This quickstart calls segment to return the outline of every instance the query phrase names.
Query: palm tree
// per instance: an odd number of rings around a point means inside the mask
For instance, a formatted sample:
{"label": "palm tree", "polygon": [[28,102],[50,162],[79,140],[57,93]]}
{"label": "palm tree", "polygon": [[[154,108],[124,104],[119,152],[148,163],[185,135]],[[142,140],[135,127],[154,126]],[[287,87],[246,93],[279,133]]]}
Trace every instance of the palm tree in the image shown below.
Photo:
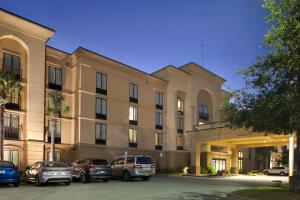
{"label": "palm tree", "polygon": [[64,96],[58,91],[52,91],[47,94],[48,101],[48,105],[45,112],[48,117],[49,121],[51,121],[52,125],[51,136],[51,146],[49,158],[50,161],[54,161],[55,143],[55,133],[57,121],[61,116],[62,111],[64,113],[69,111],[69,106],[65,104],[64,103]]}
{"label": "palm tree", "polygon": [[3,71],[5,70],[0,69],[0,160],[3,160],[4,158],[4,114],[5,104],[8,103],[8,99],[10,96],[12,92],[19,92],[22,88],[22,87],[19,81],[15,75],[8,71]]}

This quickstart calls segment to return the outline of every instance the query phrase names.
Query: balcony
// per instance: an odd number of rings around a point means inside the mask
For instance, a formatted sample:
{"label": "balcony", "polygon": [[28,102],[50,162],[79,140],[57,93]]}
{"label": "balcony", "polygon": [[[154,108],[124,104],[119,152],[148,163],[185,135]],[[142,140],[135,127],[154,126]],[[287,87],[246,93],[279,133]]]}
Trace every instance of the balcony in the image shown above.
{"label": "balcony", "polygon": [[[55,137],[54,141],[56,145],[57,144],[61,144],[61,137]],[[51,143],[51,137],[48,136],[48,143]]]}
{"label": "balcony", "polygon": [[136,120],[129,120],[129,124],[132,125],[138,125],[138,121]]}
{"label": "balcony", "polygon": [[179,150],[183,150],[183,146],[177,146],[177,148],[175,149]]}
{"label": "balcony", "polygon": [[138,99],[137,98],[129,97],[129,101],[134,103],[138,103]]}
{"label": "balcony", "polygon": [[96,88],[96,93],[104,95],[107,95],[107,90],[106,89]]}
{"label": "balcony", "polygon": [[156,104],[156,109],[163,110],[163,106],[161,105]]}
{"label": "balcony", "polygon": [[137,148],[137,143],[135,143],[129,142],[129,147],[136,148]]}
{"label": "balcony", "polygon": [[19,127],[4,127],[4,138],[8,140],[18,140],[19,138],[19,134],[20,130]]}
{"label": "balcony", "polygon": [[208,121],[209,117],[209,114],[207,113],[199,112],[199,119],[201,119],[207,121]]}
{"label": "balcony", "polygon": [[157,150],[162,150],[164,148],[160,145],[156,145],[155,148]]}
{"label": "balcony", "polygon": [[5,104],[5,108],[11,110],[20,110],[21,109],[20,102],[18,103],[11,103],[9,102]]}
{"label": "balcony", "polygon": [[161,125],[156,124],[156,129],[161,130],[163,129],[163,126]]}
{"label": "balcony", "polygon": [[177,133],[183,134],[184,130],[182,129],[177,129]]}
{"label": "balcony", "polygon": [[107,115],[106,114],[96,113],[96,119],[100,119],[105,120],[107,119]]}
{"label": "balcony", "polygon": [[96,138],[95,143],[98,144],[106,145],[106,140],[102,139],[97,139]]}
{"label": "balcony", "polygon": [[48,86],[48,88],[51,89],[57,90],[61,91],[62,90],[62,86],[54,83],[50,83],[49,81]]}

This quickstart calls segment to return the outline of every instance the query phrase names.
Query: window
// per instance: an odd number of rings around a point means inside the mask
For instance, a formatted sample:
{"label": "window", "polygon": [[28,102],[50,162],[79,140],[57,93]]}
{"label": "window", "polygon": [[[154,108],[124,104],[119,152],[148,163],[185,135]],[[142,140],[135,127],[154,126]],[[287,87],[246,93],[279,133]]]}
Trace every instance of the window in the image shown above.
{"label": "window", "polygon": [[48,87],[51,89],[61,90],[62,88],[62,71],[61,69],[49,66],[48,71]]}
{"label": "window", "polygon": [[136,149],[137,145],[137,130],[135,129],[130,128],[129,131],[129,147],[135,147]]}
{"label": "window", "polygon": [[20,79],[21,75],[20,64],[21,64],[20,60],[20,56],[15,55],[5,52],[3,54],[3,67],[4,71],[7,71],[12,73],[17,77],[15,78]]}
{"label": "window", "polygon": [[19,91],[11,91],[11,92],[8,96],[8,101],[5,105],[5,108],[8,109],[15,110],[19,110],[20,108],[20,104],[19,99],[20,101],[19,95]]}
{"label": "window", "polygon": [[4,113],[4,135],[5,139],[19,139],[19,116],[17,115],[6,113]]}
{"label": "window", "polygon": [[177,108],[178,112],[180,112],[183,116],[184,110],[184,101],[182,99],[178,98],[177,101]]}
{"label": "window", "polygon": [[161,109],[162,111],[163,107],[163,93],[161,92],[156,92],[156,107],[157,109]]}
{"label": "window", "polygon": [[96,76],[96,92],[104,95],[107,95],[107,75],[102,73],[98,73],[97,71]]}
{"label": "window", "polygon": [[183,136],[177,136],[176,140],[177,150],[183,150]]}
{"label": "window", "polygon": [[138,86],[136,84],[130,83],[129,86],[129,101],[136,103],[138,103]]}
{"label": "window", "polygon": [[155,146],[156,150],[162,150],[163,144],[163,134],[161,133],[156,133],[155,140]]}
{"label": "window", "polygon": [[163,128],[163,113],[159,112],[156,112],[156,118],[155,116],[156,120],[155,118],[156,125],[156,129],[158,129],[162,130]]}
{"label": "window", "polygon": [[199,119],[206,120],[206,122],[209,118],[208,109],[209,108],[205,105],[200,104],[199,107]]}
{"label": "window", "polygon": [[95,143],[98,144],[106,144],[106,139],[107,129],[107,125],[105,124],[96,124],[96,139]]}
{"label": "window", "polygon": [[17,150],[12,150],[4,149],[4,159],[5,161],[9,161],[13,163],[14,163],[15,166],[19,166],[19,151]]}
{"label": "window", "polygon": [[51,143],[51,134],[54,130],[54,142],[59,144],[60,142],[61,144],[61,122],[59,121],[54,122],[56,126],[57,127],[53,127],[54,125],[52,121],[50,119],[48,122],[48,142]]}
{"label": "window", "polygon": [[107,100],[102,98],[98,98],[97,96],[96,101],[96,117],[97,119],[101,119],[106,120],[107,118]]}
{"label": "window", "polygon": [[183,133],[184,131],[184,116],[180,115],[178,115],[177,118],[177,132],[179,133]]}
{"label": "window", "polygon": [[133,125],[137,125],[138,124],[137,111],[137,107],[135,106],[130,106],[129,109],[129,124]]}

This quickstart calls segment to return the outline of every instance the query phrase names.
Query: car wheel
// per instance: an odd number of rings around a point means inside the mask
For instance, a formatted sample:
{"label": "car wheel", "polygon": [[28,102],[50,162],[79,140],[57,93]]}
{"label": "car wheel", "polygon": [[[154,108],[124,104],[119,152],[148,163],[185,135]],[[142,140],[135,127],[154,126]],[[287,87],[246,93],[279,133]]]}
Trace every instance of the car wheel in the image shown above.
{"label": "car wheel", "polygon": [[280,176],[285,176],[285,173],[284,172],[280,172]]}
{"label": "car wheel", "polygon": [[20,183],[20,181],[16,181],[18,182],[13,183],[14,188],[15,187],[19,187]]}
{"label": "car wheel", "polygon": [[269,172],[267,171],[264,172],[265,175],[269,175]]}
{"label": "car wheel", "polygon": [[148,176],[144,176],[146,177],[142,177],[142,181],[149,181],[150,177]]}
{"label": "car wheel", "polygon": [[25,175],[24,180],[25,183],[28,184],[29,184],[29,180],[27,176],[28,175]]}
{"label": "car wheel", "polygon": [[70,185],[71,183],[71,181],[67,181],[69,182],[65,182],[65,185]]}
{"label": "car wheel", "polygon": [[36,176],[35,179],[35,185],[38,186],[42,186],[42,183],[40,181],[39,176]]}
{"label": "car wheel", "polygon": [[109,178],[105,178],[101,180],[104,182],[109,182],[111,180]]}
{"label": "car wheel", "polygon": [[123,180],[127,182],[131,181],[132,179],[132,178],[129,172],[127,171],[126,170],[123,174]]}
{"label": "car wheel", "polygon": [[81,174],[80,172],[80,182],[83,183],[88,183],[89,181],[89,180],[87,176],[83,171]]}

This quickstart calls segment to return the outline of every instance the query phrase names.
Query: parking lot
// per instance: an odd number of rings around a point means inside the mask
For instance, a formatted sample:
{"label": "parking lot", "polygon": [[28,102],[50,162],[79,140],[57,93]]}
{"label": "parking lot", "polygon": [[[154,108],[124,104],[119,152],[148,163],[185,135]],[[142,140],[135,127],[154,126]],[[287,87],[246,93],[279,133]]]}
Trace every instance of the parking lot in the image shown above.
{"label": "parking lot", "polygon": [[195,200],[202,199],[206,200],[215,199],[221,199],[226,196],[226,193],[239,189],[252,186],[272,184],[272,180],[280,180],[284,182],[287,182],[287,177],[274,176],[265,176],[257,177],[241,176],[222,178],[184,177],[170,175],[172,176],[158,176],[154,177],[148,182],[143,182],[139,180],[131,182],[124,182],[120,180],[111,180],[110,182],[106,183],[100,181],[86,184],[76,183],[72,183],[69,187],[62,184],[52,184],[41,187],[37,187],[33,185],[28,185],[22,184],[19,188],[15,188],[6,186],[0,186],[0,199],[3,200],[53,200],[57,199],[70,200],[78,199],[83,200],[97,199],[110,200],[120,199],[125,200],[138,200],[145,199],[149,200],[153,199],[162,200]]}

